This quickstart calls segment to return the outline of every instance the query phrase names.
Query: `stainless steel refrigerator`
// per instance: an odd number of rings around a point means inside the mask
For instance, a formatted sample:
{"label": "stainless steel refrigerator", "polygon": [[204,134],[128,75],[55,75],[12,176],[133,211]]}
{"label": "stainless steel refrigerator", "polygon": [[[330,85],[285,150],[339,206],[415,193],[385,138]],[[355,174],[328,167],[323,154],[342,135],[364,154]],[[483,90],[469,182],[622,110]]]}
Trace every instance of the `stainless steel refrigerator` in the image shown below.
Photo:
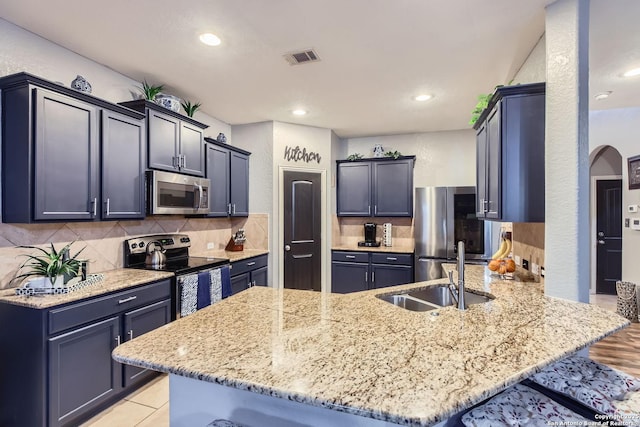
{"label": "stainless steel refrigerator", "polygon": [[425,187],[415,189],[414,237],[415,241],[415,280],[420,281],[437,279],[443,277],[442,263],[455,262],[457,255],[457,242],[461,240],[465,242],[465,258],[468,263],[483,263],[489,259],[497,243],[499,232],[499,227],[494,227],[491,222],[478,219],[476,215],[475,187]]}

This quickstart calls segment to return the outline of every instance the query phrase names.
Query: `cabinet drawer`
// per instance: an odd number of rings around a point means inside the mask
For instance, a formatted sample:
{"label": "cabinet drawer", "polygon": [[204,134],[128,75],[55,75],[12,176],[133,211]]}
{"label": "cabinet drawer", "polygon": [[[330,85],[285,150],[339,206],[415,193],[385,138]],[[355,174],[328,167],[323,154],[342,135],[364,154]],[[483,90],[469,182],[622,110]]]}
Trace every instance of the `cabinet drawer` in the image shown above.
{"label": "cabinet drawer", "polygon": [[369,262],[369,252],[347,251],[332,251],[332,261],[360,262],[365,263]]}
{"label": "cabinet drawer", "polygon": [[405,265],[409,266],[413,265],[413,258],[415,257],[411,254],[385,253],[372,253],[371,263],[382,264]]}
{"label": "cabinet drawer", "polygon": [[268,254],[263,255],[242,260],[231,263],[231,270],[230,272],[231,276],[236,276],[268,265]]}
{"label": "cabinet drawer", "polygon": [[54,334],[65,330],[72,327],[77,326],[111,315],[163,299],[167,299],[171,297],[171,280],[164,280],[162,281],[138,287],[106,296],[94,298],[89,300],[49,311],[49,334]]}

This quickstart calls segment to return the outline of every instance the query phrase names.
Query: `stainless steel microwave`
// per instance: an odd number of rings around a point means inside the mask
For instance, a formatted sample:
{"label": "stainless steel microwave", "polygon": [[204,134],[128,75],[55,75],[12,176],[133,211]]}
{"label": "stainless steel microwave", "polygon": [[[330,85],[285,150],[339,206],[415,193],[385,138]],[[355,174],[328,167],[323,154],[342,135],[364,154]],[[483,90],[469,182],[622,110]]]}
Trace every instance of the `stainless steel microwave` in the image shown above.
{"label": "stainless steel microwave", "polygon": [[148,190],[147,199],[147,212],[150,214],[205,214],[209,213],[209,205],[208,207],[209,196],[210,180],[205,178],[200,178],[176,173],[157,171],[147,171],[147,186]]}

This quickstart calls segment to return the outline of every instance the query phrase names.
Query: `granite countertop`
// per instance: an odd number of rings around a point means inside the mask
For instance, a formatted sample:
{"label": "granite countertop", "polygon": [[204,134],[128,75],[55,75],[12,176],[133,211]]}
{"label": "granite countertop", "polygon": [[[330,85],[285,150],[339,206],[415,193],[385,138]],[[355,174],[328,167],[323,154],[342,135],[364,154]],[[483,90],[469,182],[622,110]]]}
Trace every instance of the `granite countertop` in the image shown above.
{"label": "granite countertop", "polygon": [[174,273],[149,270],[125,268],[106,271],[99,273],[105,277],[101,281],[70,293],[54,295],[24,296],[19,296],[15,294],[15,289],[5,289],[0,292],[0,302],[23,306],[38,309],[45,309],[75,301],[133,287],[139,285],[173,277]]}
{"label": "granite countertop", "polygon": [[443,279],[343,295],[308,291],[254,287],[119,346],[113,352],[114,359],[121,362],[340,411],[406,425],[428,426],[489,397],[532,374],[628,325],[626,319],[598,307],[544,296],[542,284],[503,281],[492,277],[484,266],[466,266],[467,289],[490,293],[496,298],[490,302],[471,306],[466,312],[449,307],[429,312],[413,312],[394,306],[375,297],[380,294],[444,283]]}
{"label": "granite countertop", "polygon": [[387,247],[383,245],[376,247],[371,247],[357,246],[357,244],[336,244],[332,246],[332,250],[357,251],[373,252],[394,253],[400,253],[413,254],[414,250],[414,246],[404,245],[399,245]]}
{"label": "granite countertop", "polygon": [[241,251],[210,250],[201,252],[196,252],[191,254],[191,256],[205,257],[226,258],[231,262],[239,261],[242,260],[262,255],[270,253],[268,250],[258,249],[245,249]]}

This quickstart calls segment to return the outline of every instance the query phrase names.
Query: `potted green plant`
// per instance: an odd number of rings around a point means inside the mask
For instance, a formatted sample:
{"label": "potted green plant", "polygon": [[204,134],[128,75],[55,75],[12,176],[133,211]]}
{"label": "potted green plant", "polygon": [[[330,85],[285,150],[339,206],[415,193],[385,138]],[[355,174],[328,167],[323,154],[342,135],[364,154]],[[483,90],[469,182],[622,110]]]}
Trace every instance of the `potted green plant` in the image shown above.
{"label": "potted green plant", "polygon": [[164,88],[164,85],[160,84],[161,85],[153,85],[149,84],[146,80],[144,80],[141,87],[137,87],[142,93],[145,99],[150,101],[154,101],[156,96],[160,94]]}
{"label": "potted green plant", "polygon": [[194,103],[192,104],[189,100],[185,100],[185,101],[181,103],[182,107],[186,113],[188,117],[193,117],[194,113],[200,108],[201,104],[202,103]]}
{"label": "potted green plant", "polygon": [[77,258],[84,248],[80,250],[74,255],[70,257],[70,247],[75,242],[71,242],[58,251],[51,242],[51,250],[47,250],[36,246],[21,245],[16,247],[26,249],[32,249],[41,252],[41,254],[23,254],[27,259],[19,268],[18,273],[26,268],[26,272],[16,275],[14,279],[36,276],[44,278],[43,287],[59,287],[64,285],[64,277],[75,277],[78,273],[80,263]]}

